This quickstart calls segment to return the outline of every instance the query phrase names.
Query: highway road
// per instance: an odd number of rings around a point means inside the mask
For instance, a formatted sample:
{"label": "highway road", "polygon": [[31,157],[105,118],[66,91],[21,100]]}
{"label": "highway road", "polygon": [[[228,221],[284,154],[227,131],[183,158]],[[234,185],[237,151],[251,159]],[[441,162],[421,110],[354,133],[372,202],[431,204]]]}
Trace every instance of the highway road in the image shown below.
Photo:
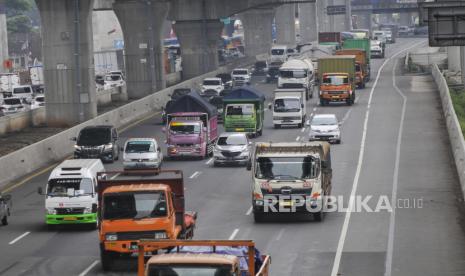
{"label": "highway road", "polygon": [[[334,113],[342,122],[342,144],[332,146],[333,182],[333,194],[341,197],[348,208],[350,195],[372,196],[367,205],[375,210],[378,201],[395,203],[394,213],[383,210],[376,212],[360,211],[355,207],[352,212],[334,212],[327,214],[323,223],[313,222],[302,216],[273,216],[266,222],[256,225],[251,214],[250,173],[242,167],[213,167],[211,160],[193,161],[167,161],[163,168],[183,169],[186,183],[187,209],[198,211],[199,216],[195,239],[253,239],[261,251],[272,255],[271,275],[368,275],[465,275],[465,243],[463,203],[436,88],[429,75],[402,75],[398,60],[407,50],[427,43],[425,39],[409,38],[387,46],[387,59],[373,59],[372,64],[372,80],[364,90],[357,90],[358,102],[351,107],[344,105],[318,106],[316,96],[309,104],[311,114]],[[37,194],[37,186],[45,187],[49,172],[37,176],[12,191],[14,206],[9,226],[0,227],[0,275],[104,275],[99,262],[98,237],[96,231],[73,227],[65,227],[55,231],[48,231],[44,223],[44,197]],[[302,129],[293,128],[273,130],[271,112],[267,111],[263,136],[256,139],[262,141],[296,141],[308,139],[308,126]],[[159,115],[155,116],[121,133],[121,144],[126,138],[153,136],[163,142]],[[135,262],[120,262],[116,272],[105,275],[135,275]],[[263,78],[254,78],[253,85],[266,94],[269,103],[275,85],[263,83]],[[120,162],[105,166],[109,169],[122,168]]]}

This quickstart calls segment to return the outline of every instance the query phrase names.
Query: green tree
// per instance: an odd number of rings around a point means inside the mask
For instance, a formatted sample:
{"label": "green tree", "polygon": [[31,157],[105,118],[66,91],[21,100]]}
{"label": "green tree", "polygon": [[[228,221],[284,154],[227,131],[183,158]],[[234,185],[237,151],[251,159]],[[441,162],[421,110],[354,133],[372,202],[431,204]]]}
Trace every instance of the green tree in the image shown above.
{"label": "green tree", "polygon": [[7,17],[7,28],[9,33],[26,33],[30,32],[32,27],[31,20],[27,14],[31,10],[32,4],[30,0],[5,0],[6,13]]}

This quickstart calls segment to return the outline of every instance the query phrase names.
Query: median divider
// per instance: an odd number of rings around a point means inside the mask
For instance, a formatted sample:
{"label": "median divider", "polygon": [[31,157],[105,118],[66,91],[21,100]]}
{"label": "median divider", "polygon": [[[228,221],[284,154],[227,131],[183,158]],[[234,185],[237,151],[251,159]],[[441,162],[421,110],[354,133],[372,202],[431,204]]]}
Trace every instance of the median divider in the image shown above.
{"label": "median divider", "polygon": [[465,196],[465,142],[461,127],[458,120],[452,101],[450,94],[449,88],[447,82],[439,68],[436,64],[432,64],[432,75],[439,89],[442,106],[452,151],[463,195]]}
{"label": "median divider", "polygon": [[[73,148],[74,142],[70,139],[76,136],[80,130],[86,126],[93,125],[113,125],[120,129],[156,114],[166,103],[170,99],[170,95],[175,88],[187,88],[199,86],[204,78],[215,76],[216,74],[228,72],[237,67],[249,66],[255,62],[257,58],[243,58],[221,67],[216,70],[180,83],[124,105],[59,133],[4,156],[0,157],[0,190],[12,185],[14,181],[64,159],[73,153]],[[37,110],[31,112],[41,112],[45,113],[43,108]]]}

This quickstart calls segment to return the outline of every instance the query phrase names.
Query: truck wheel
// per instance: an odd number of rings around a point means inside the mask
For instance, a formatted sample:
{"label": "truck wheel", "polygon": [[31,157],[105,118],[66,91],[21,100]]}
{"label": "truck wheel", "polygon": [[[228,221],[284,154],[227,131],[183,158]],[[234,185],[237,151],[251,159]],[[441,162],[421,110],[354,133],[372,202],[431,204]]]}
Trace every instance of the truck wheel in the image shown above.
{"label": "truck wheel", "polygon": [[257,223],[260,223],[264,221],[264,214],[259,212],[255,212],[253,213],[254,217],[254,221]]}
{"label": "truck wheel", "polygon": [[324,219],[324,212],[322,211],[317,212],[313,213],[314,220],[318,222],[322,222]]}
{"label": "truck wheel", "polygon": [[346,102],[348,106],[351,106],[353,103],[352,99],[347,99]]}
{"label": "truck wheel", "polygon": [[274,124],[274,128],[277,129],[281,128],[280,127],[280,125],[278,124]]}
{"label": "truck wheel", "polygon": [[5,214],[5,215],[1,221],[2,225],[8,225],[8,221],[7,214]]}
{"label": "truck wheel", "polygon": [[262,136],[262,134],[263,128],[261,129],[257,132],[258,136]]}
{"label": "truck wheel", "polygon": [[[112,256],[111,252],[101,249],[101,263],[103,271],[110,271],[112,268],[113,264],[113,260],[114,256]],[[102,248],[102,245],[101,246]]]}

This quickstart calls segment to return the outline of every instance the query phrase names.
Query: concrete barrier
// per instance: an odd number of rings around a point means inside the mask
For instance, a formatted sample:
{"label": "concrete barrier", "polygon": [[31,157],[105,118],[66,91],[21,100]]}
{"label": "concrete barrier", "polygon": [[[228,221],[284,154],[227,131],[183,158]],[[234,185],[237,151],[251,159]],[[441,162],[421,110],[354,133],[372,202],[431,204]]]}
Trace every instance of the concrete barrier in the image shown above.
{"label": "concrete barrier", "polygon": [[0,136],[13,132],[17,132],[25,128],[33,126],[39,126],[45,124],[45,107],[41,107],[36,109],[31,110],[27,110],[23,112],[12,114],[6,116],[0,117]]}
{"label": "concrete barrier", "polygon": [[461,127],[458,120],[452,101],[450,94],[449,88],[447,82],[439,68],[436,64],[432,64],[432,74],[435,81],[438,87],[442,104],[443,111],[447,127],[451,148],[454,158],[455,163],[461,186],[462,192],[465,197],[465,143],[464,138]]}
{"label": "concrete barrier", "polygon": [[113,125],[120,128],[151,115],[160,110],[164,106],[173,90],[177,88],[186,88],[198,86],[204,78],[214,76],[220,73],[228,72],[236,67],[243,66],[247,66],[255,62],[255,59],[242,59],[222,67],[217,70],[183,82],[117,108],[90,120],[61,132],[55,135],[11,153],[0,158],[0,189],[17,179],[61,160],[72,154],[74,142],[69,139],[75,137],[82,128],[89,125],[102,125],[106,124]]}

